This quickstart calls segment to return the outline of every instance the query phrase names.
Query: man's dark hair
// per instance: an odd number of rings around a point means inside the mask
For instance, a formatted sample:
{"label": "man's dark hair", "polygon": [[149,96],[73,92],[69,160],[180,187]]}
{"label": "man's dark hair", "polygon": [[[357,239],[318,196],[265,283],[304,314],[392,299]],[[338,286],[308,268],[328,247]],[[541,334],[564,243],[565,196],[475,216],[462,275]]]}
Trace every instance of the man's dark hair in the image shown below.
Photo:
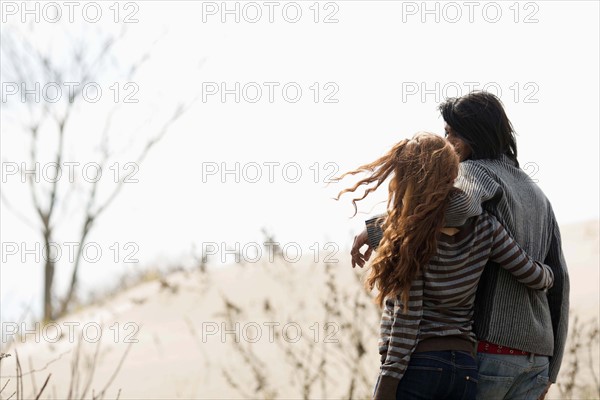
{"label": "man's dark hair", "polygon": [[517,158],[517,146],[513,127],[505,112],[503,105],[499,98],[489,92],[475,91],[457,98],[450,98],[438,106],[445,121],[460,138],[470,145],[472,151],[470,159],[496,159],[505,154],[519,165]]}

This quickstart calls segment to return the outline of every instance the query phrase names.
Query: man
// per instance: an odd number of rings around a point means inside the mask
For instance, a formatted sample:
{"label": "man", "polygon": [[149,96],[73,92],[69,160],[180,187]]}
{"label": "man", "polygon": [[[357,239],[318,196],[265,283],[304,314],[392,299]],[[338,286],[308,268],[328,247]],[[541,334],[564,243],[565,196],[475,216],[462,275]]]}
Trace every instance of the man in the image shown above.
{"label": "man", "polygon": [[[461,159],[460,173],[454,185],[463,191],[452,198],[446,216],[446,226],[462,226],[468,218],[480,214],[483,209],[495,215],[515,239],[531,257],[551,266],[555,279],[554,286],[547,292],[531,290],[520,284],[507,272],[493,263],[487,265],[480,281],[475,307],[474,331],[479,340],[478,351],[479,380],[477,397],[483,399],[535,399],[544,397],[551,384],[555,383],[562,360],[567,335],[569,302],[569,278],[562,251],[560,232],[550,203],[541,190],[519,166],[514,131],[499,99],[490,93],[474,92],[459,98],[449,99],[439,107],[446,124],[446,137],[453,144]],[[355,238],[352,250],[352,264],[363,267],[381,240],[381,216],[366,221],[367,228]],[[380,343],[380,352],[384,364],[387,344]],[[365,245],[369,246],[363,255],[359,250]],[[391,311],[386,307],[384,313]]]}

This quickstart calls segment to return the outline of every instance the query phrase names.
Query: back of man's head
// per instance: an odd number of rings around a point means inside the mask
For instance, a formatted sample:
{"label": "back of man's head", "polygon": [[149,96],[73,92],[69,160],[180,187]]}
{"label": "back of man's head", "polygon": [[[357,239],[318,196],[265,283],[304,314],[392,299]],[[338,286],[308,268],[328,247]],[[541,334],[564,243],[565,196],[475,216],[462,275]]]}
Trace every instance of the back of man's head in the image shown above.
{"label": "back of man's head", "polygon": [[502,103],[499,98],[489,92],[481,91],[475,91],[457,98],[450,98],[440,105],[439,109],[445,121],[456,133],[462,139],[470,145],[472,151],[470,159],[497,159],[504,153],[518,164],[517,155],[517,147],[514,130],[510,121],[507,116]]}

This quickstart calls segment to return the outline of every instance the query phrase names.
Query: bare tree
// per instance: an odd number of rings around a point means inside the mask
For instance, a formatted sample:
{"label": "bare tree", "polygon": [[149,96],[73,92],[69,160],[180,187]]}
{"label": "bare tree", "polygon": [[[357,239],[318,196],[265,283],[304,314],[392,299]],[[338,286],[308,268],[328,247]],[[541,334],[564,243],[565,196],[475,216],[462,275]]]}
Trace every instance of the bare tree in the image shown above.
{"label": "bare tree", "polygon": [[[60,52],[53,53],[40,47],[31,28],[27,31],[14,26],[9,28],[4,27],[1,39],[2,65],[2,82],[12,82],[15,88],[34,88],[38,85],[46,83],[69,88],[69,96],[61,97],[59,101],[40,101],[33,96],[24,96],[6,101],[2,105],[16,121],[14,125],[20,125],[28,140],[28,158],[25,165],[38,165],[42,159],[39,151],[41,146],[47,146],[49,137],[53,137],[54,154],[51,159],[55,166],[61,166],[65,159],[67,143],[78,130],[72,121],[86,94],[82,91],[88,83],[94,83],[106,78],[107,73],[121,73],[128,82],[135,81],[137,72],[150,59],[152,44],[126,67],[114,68],[115,63],[121,63],[121,58],[115,55],[115,47],[126,39],[126,28],[117,33],[104,33],[91,39],[78,41],[71,39]],[[98,220],[121,192],[127,176],[119,176],[114,185],[104,196],[100,196],[99,180],[85,183],[81,189],[78,183],[70,183],[64,188],[60,179],[40,180],[37,172],[27,171],[25,177],[35,213],[32,221],[21,211],[22,207],[15,207],[3,190],[2,200],[7,208],[11,210],[22,220],[31,225],[40,233],[45,251],[44,257],[43,316],[44,321],[49,321],[64,315],[76,295],[83,248]],[[57,261],[49,252],[56,238],[56,227],[60,221],[59,210],[72,214],[75,210],[70,199],[75,190],[83,191],[83,210],[77,239],[78,247],[71,266],[72,270],[68,289],[63,296],[54,296],[53,287]],[[175,103],[170,114],[162,122],[152,123],[149,136],[133,158],[138,169],[150,151],[164,136],[196,99]],[[115,151],[111,146],[111,139],[119,131],[110,123],[123,103],[115,102],[104,117],[104,126],[98,141],[97,163],[100,171],[105,170]],[[64,55],[65,51],[69,56],[66,63]],[[13,114],[18,109],[23,113]]]}

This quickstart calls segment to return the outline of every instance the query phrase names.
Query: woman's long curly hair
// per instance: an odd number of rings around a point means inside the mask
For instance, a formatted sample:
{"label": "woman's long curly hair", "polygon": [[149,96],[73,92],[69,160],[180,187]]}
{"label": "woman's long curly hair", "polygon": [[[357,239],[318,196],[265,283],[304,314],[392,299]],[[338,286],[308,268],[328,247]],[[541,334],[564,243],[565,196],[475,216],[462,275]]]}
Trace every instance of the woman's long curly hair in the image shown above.
{"label": "woman's long curly hair", "polygon": [[375,190],[392,174],[392,178],[389,184],[388,215],[382,226],[383,236],[369,274],[365,282],[365,287],[371,292],[375,286],[379,291],[374,303],[382,307],[386,297],[400,295],[406,313],[411,284],[419,272],[437,251],[437,233],[444,225],[444,218],[453,185],[458,173],[459,159],[452,145],[440,136],[425,132],[419,132],[413,138],[400,141],[384,156],[371,163],[363,165],[340,176],[338,180],[347,175],[355,175],[363,172],[370,173],[370,176],[361,180],[355,185],[340,192],[337,199],[346,192],[355,192],[360,186],[375,183],[373,187],[367,188],[363,196],[352,200],[356,214],[357,210],[356,203]]}

